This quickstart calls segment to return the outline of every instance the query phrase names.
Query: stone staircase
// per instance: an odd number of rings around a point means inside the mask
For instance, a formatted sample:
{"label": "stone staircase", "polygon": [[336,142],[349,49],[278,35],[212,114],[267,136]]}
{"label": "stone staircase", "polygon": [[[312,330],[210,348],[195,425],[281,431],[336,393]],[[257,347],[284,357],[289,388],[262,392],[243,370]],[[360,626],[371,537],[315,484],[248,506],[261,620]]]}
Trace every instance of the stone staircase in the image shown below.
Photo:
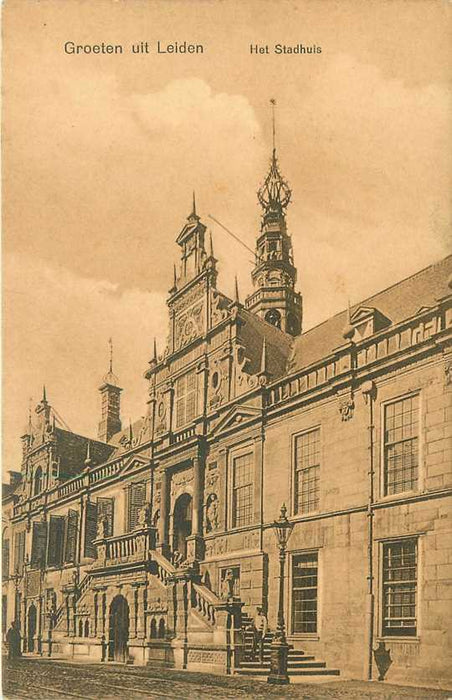
{"label": "stone staircase", "polygon": [[[250,628],[252,624],[252,619],[244,613],[242,619],[244,646],[244,653],[239,668],[235,670],[238,675],[250,676],[266,678],[270,671],[270,649],[273,638],[273,634],[269,631],[264,639],[264,645],[263,658],[262,662],[258,659],[253,659],[252,653],[253,645],[253,633]],[[288,657],[288,673],[289,677],[307,677],[307,679],[312,680],[328,677],[337,677],[341,672],[337,669],[333,669],[327,668],[326,662],[317,660],[313,655],[306,655],[303,651],[299,650],[290,649]]]}

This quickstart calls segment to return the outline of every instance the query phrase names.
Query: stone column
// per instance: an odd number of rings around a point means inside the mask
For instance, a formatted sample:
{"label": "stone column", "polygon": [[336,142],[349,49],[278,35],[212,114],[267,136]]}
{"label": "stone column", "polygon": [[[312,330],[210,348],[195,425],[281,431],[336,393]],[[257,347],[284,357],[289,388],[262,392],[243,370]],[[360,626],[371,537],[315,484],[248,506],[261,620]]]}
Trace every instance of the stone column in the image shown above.
{"label": "stone column", "polygon": [[192,530],[192,534],[187,539],[187,560],[201,560],[203,556],[202,524],[203,508],[204,467],[204,460],[197,456],[193,458],[193,471],[194,475],[193,490]]}
{"label": "stone column", "polygon": [[193,458],[193,470],[194,474],[193,495],[193,504],[192,527],[192,535],[200,535],[202,530],[202,498],[203,488],[204,466],[199,456]]}
{"label": "stone column", "polygon": [[163,470],[162,477],[160,511],[159,534],[159,541],[158,550],[166,557],[169,553],[169,507],[170,485],[170,475],[168,470]]}

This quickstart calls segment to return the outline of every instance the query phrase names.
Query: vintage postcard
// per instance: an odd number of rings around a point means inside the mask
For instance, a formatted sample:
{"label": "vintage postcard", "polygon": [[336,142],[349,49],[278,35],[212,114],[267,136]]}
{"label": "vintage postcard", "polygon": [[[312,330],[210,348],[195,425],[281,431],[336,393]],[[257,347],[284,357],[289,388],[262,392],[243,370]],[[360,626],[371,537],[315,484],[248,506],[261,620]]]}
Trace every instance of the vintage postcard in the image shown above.
{"label": "vintage postcard", "polygon": [[3,294],[2,685],[4,698],[364,698],[437,698],[451,696],[452,536],[452,339],[450,2],[430,0],[5,0],[2,7],[3,71],[2,150]]}

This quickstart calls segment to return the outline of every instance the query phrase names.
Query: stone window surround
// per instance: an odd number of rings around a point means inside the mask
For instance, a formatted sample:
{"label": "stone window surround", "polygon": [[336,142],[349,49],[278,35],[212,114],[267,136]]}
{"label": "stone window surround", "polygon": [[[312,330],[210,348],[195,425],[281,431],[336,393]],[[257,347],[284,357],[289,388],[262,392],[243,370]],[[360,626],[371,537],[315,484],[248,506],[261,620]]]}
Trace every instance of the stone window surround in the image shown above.
{"label": "stone window surround", "polygon": [[[289,517],[300,517],[308,515],[314,515],[322,510],[321,475],[322,466],[324,463],[324,449],[322,435],[322,428],[320,423],[316,423],[308,427],[291,434],[291,460],[289,492],[290,507],[289,508]],[[319,498],[319,504],[318,508],[307,513],[297,511],[296,475],[296,444],[299,437],[316,430],[319,430],[320,460],[320,475]]]}
{"label": "stone window surround", "polygon": [[[376,492],[378,500],[391,500],[405,497],[411,494],[416,494],[422,492],[424,488],[424,476],[425,476],[423,464],[424,443],[423,439],[424,417],[424,404],[421,388],[417,388],[405,392],[399,395],[381,401],[379,409],[379,425],[375,425],[375,444],[378,444],[380,453],[376,463],[376,467],[378,471],[378,483],[376,488]],[[385,417],[386,407],[391,404],[414,396],[418,396],[418,469],[417,488],[393,494],[385,494]]]}
{"label": "stone window surround", "polygon": [[[311,641],[320,641],[322,628],[323,598],[323,578],[322,574],[323,568],[323,547],[320,545],[315,547],[299,548],[287,551],[285,593],[285,601],[286,601],[284,614],[286,623],[287,638],[296,640],[305,639]],[[292,588],[293,558],[299,555],[316,553],[318,557],[317,576],[317,632],[313,633],[297,633],[293,632],[292,623]]]}

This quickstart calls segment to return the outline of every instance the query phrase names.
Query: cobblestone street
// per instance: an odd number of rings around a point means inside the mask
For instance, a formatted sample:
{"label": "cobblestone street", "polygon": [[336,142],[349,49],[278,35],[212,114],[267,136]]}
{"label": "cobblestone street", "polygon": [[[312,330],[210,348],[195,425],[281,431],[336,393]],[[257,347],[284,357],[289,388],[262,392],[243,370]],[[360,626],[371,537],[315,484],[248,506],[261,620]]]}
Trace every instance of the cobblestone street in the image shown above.
{"label": "cobblestone street", "polygon": [[239,678],[153,668],[91,665],[26,658],[19,661],[3,661],[3,696],[9,700],[17,699],[50,700],[54,698],[68,698],[101,699],[127,697],[131,699],[147,697],[196,700],[200,698],[276,698],[313,698],[323,700],[338,698],[376,698],[392,699],[405,698],[428,699],[452,697],[452,692],[425,688],[404,687],[382,683],[366,683],[358,681],[331,681],[318,684],[306,683],[280,687],[269,686],[265,682]]}

